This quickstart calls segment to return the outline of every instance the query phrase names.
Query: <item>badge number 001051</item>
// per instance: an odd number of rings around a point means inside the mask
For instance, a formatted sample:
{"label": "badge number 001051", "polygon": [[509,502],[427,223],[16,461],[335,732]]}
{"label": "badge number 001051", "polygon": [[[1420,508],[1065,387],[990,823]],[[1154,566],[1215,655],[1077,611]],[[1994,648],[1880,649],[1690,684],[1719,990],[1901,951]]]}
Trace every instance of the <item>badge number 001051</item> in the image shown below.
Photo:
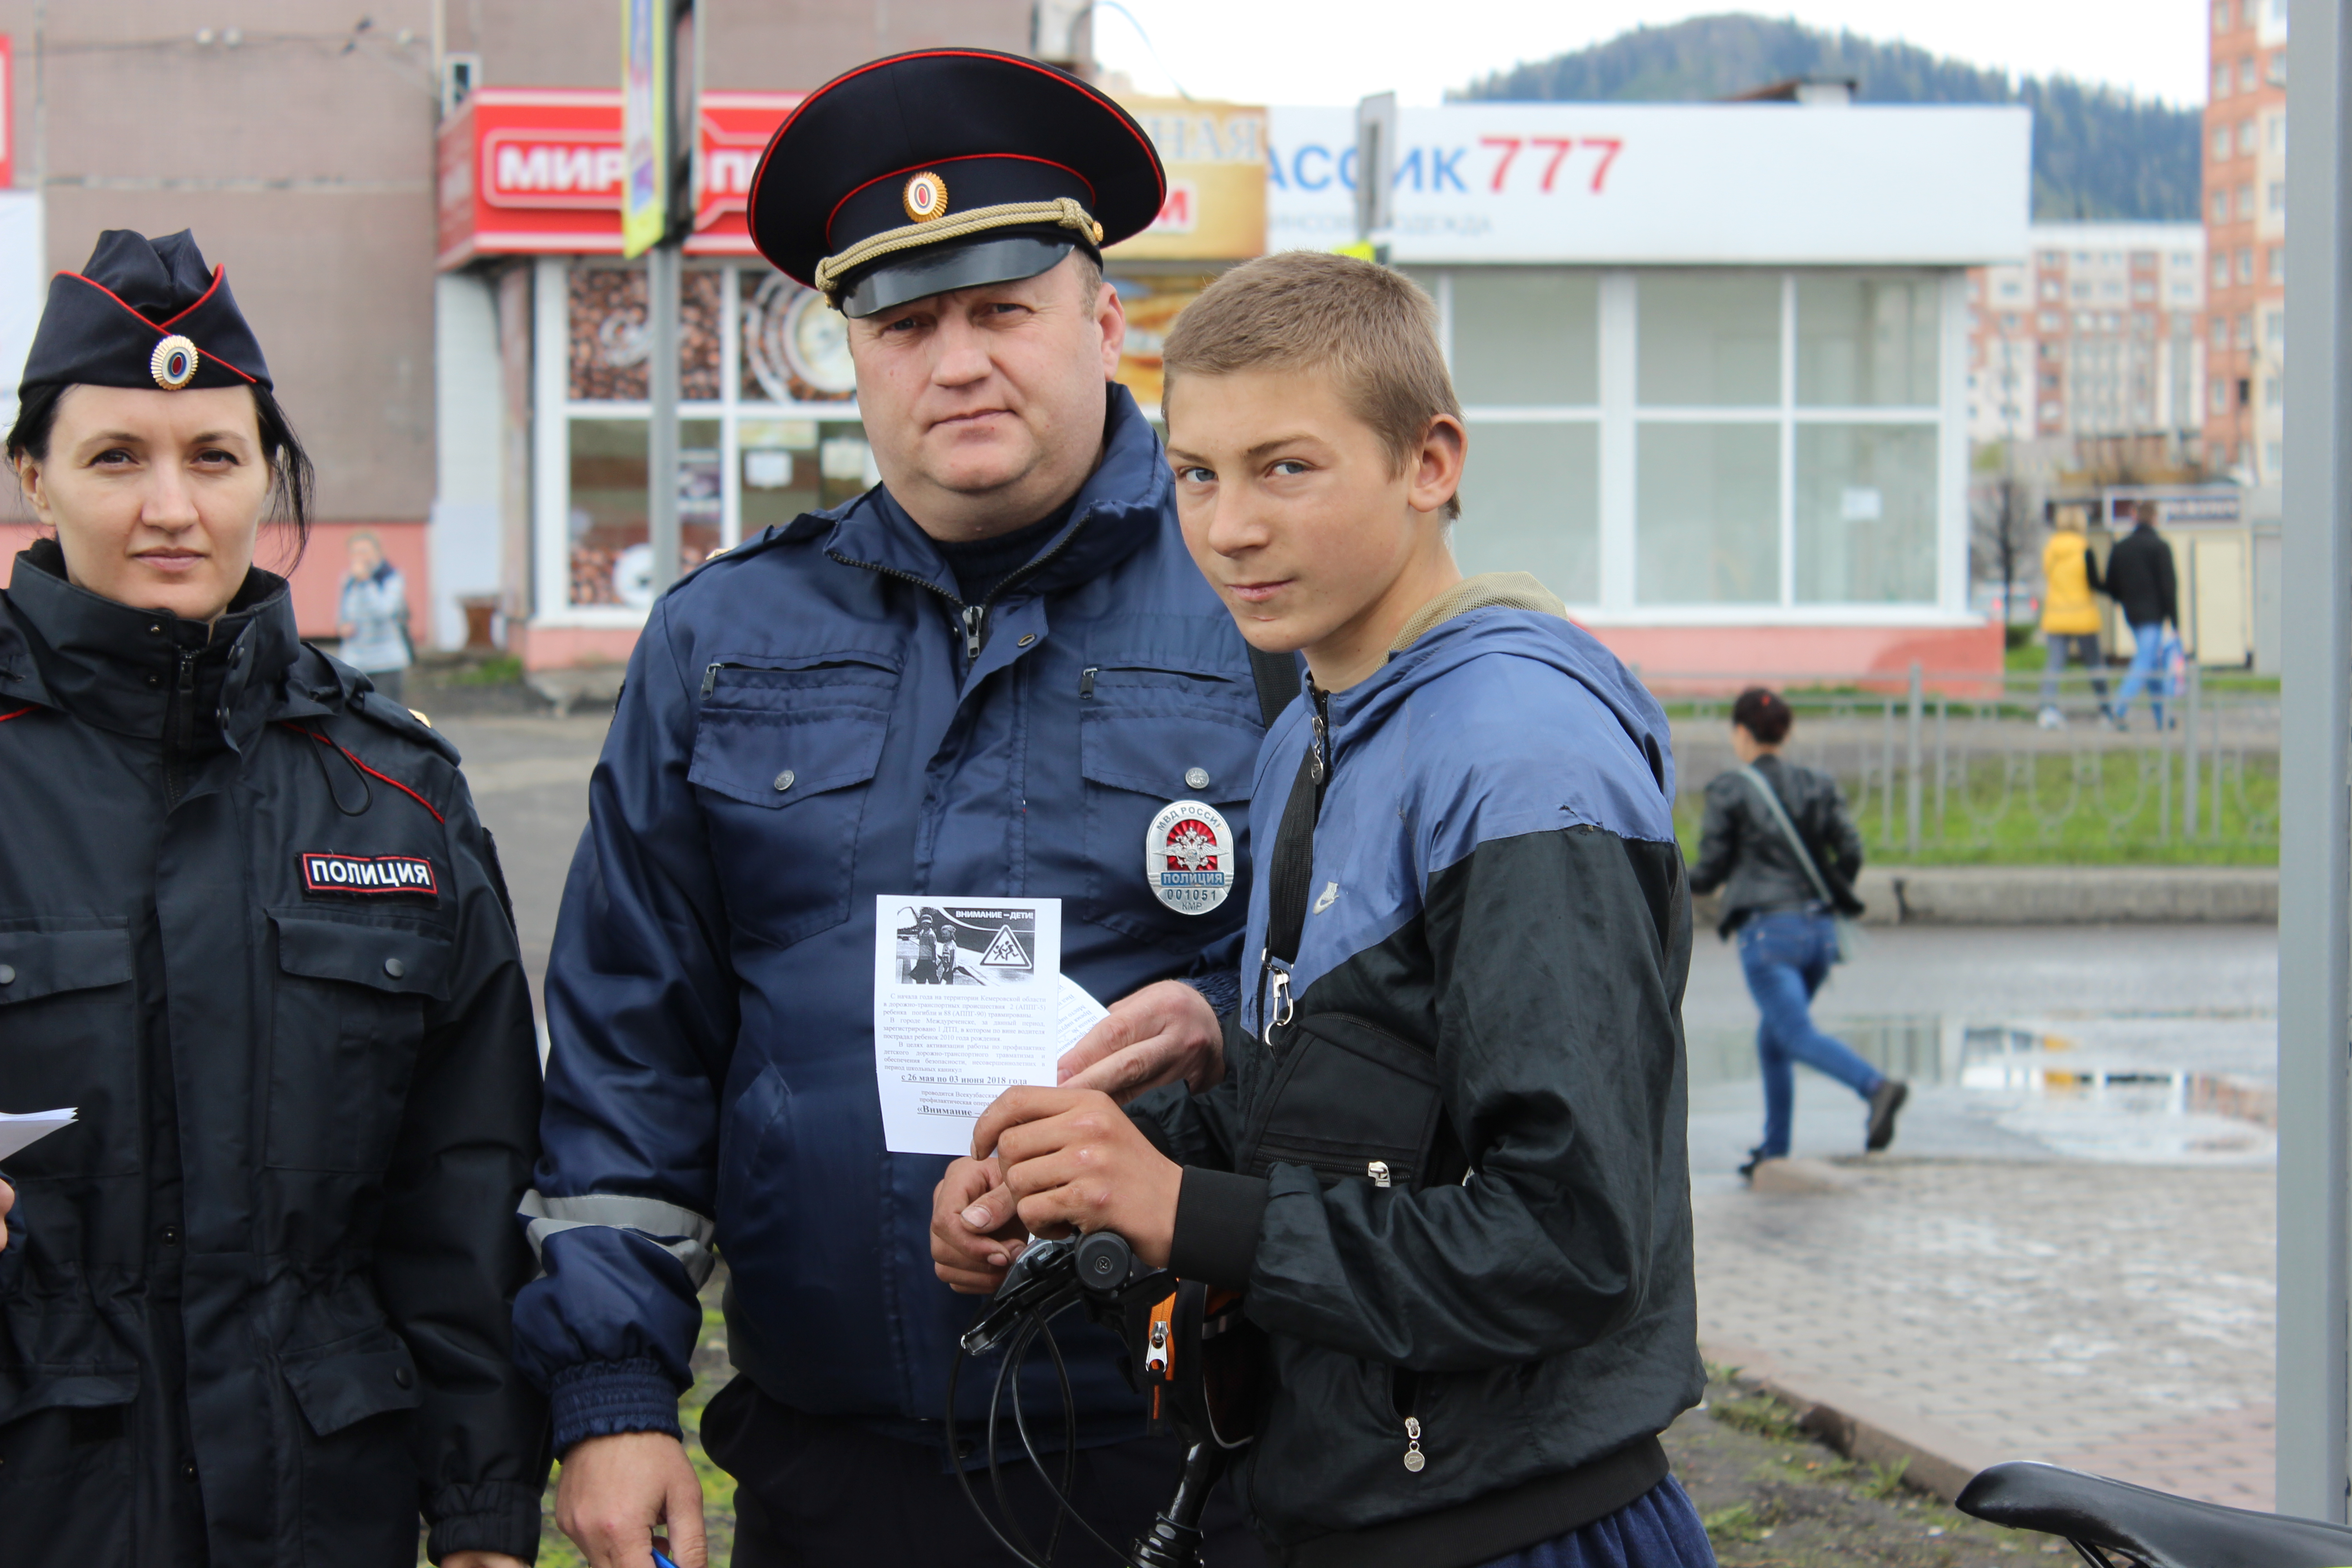
{"label": "badge number 001051", "polygon": [[1234,836],[1227,820],[1214,807],[1197,800],[1180,800],[1166,805],[1154,816],[1146,835],[1144,849],[1147,881],[1162,905],[1181,914],[1198,916],[1218,909],[1238,883]]}

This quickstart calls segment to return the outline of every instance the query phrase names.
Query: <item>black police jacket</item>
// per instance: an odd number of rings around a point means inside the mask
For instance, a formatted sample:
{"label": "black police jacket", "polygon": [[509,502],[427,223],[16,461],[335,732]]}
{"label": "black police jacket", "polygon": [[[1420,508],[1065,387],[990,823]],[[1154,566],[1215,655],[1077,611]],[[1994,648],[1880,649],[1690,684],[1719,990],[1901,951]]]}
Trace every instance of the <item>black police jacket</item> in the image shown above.
{"label": "black police jacket", "polygon": [[[1707,785],[1698,860],[1689,872],[1690,890],[1700,895],[1725,889],[1717,931],[1727,938],[1750,914],[1817,904],[1822,899],[1800,858],[1748,779],[1737,769],[1720,774]],[[1864,845],[1833,778],[1776,756],[1759,757],[1754,767],[1770,782],[1790,818],[1811,849],[1843,914],[1859,914],[1864,907],[1850,895],[1851,883],[1863,866]]]}
{"label": "black police jacket", "polygon": [[532,1556],[545,1468],[544,1406],[509,1360],[509,1301],[531,1269],[513,1214],[534,1157],[540,1085],[530,1000],[495,857],[446,743],[353,672],[299,643],[285,583],[258,570],[215,628],[130,607],[69,585],[54,542],[19,555],[0,620],[0,1110],[77,1107],[78,1121],[0,1163],[17,1195],[0,1263],[0,1559],[104,1568],[187,1563],[394,1567],[414,1563],[421,1508],[435,1557],[466,1547]]}

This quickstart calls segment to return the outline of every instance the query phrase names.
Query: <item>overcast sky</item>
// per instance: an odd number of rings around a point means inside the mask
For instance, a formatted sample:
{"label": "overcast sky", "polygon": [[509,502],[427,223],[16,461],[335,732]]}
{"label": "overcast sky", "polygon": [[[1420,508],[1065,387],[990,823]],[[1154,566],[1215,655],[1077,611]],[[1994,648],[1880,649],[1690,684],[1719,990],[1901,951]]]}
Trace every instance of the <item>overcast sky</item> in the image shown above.
{"label": "overcast sky", "polygon": [[[1656,26],[1738,8],[1736,5],[1654,0],[1118,0],[1148,35],[1161,65],[1112,0],[1099,0],[1094,19],[1097,58],[1106,68],[1129,72],[1140,91],[1170,91],[1171,79],[1193,96],[1256,103],[1338,104],[1391,89],[1407,103],[1431,103],[1487,71],[1585,47],[1643,24]],[[2202,104],[2207,67],[2206,0],[1780,0],[1754,8],[1829,30],[1845,28],[1883,42],[1899,40],[1969,63],[2030,75],[2068,74],[2182,105]]]}

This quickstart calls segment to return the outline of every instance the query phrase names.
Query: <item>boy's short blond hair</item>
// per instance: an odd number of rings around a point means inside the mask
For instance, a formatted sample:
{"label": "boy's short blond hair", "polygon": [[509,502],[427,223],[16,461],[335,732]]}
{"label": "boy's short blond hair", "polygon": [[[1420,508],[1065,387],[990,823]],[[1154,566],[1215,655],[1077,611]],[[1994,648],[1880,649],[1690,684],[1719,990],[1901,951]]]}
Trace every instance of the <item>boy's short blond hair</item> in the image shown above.
{"label": "boy's short blond hair", "polygon": [[[1463,416],[1439,344],[1437,310],[1427,294],[1403,275],[1369,261],[1299,249],[1244,262],[1222,275],[1177,317],[1163,348],[1164,401],[1182,376],[1226,374],[1255,370],[1328,372],[1353,413],[1375,432],[1400,474],[1418,451],[1434,418]],[[1446,502],[1445,517],[1459,517],[1458,497]]]}

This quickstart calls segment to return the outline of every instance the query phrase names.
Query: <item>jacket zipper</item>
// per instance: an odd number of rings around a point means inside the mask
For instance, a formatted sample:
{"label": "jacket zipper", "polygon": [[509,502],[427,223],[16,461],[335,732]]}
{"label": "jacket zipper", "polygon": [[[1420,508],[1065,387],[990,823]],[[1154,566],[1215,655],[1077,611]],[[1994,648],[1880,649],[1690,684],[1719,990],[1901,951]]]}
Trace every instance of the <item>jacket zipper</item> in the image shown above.
{"label": "jacket zipper", "polygon": [[1400,1369],[1391,1369],[1392,1407],[1397,1410],[1402,1421],[1406,1440],[1406,1447],[1402,1462],[1409,1473],[1418,1474],[1423,1469],[1427,1461],[1422,1450],[1423,1426],[1413,1409],[1417,1403],[1419,1379],[1417,1374]]}
{"label": "jacket zipper", "polygon": [[976,662],[986,643],[986,615],[1004,592],[1035,574],[1067,548],[1087,520],[1083,514],[1053,548],[1001,581],[978,605],[970,605],[929,581],[898,570],[828,552],[835,561],[916,585],[937,595],[956,609],[956,616],[963,635],[968,665]]}
{"label": "jacket zipper", "polygon": [[193,702],[195,693],[194,671],[195,655],[184,648],[177,651],[177,665],[165,728],[164,747],[164,779],[167,812],[175,807],[184,792],[184,782],[182,772],[185,751],[191,741]]}

